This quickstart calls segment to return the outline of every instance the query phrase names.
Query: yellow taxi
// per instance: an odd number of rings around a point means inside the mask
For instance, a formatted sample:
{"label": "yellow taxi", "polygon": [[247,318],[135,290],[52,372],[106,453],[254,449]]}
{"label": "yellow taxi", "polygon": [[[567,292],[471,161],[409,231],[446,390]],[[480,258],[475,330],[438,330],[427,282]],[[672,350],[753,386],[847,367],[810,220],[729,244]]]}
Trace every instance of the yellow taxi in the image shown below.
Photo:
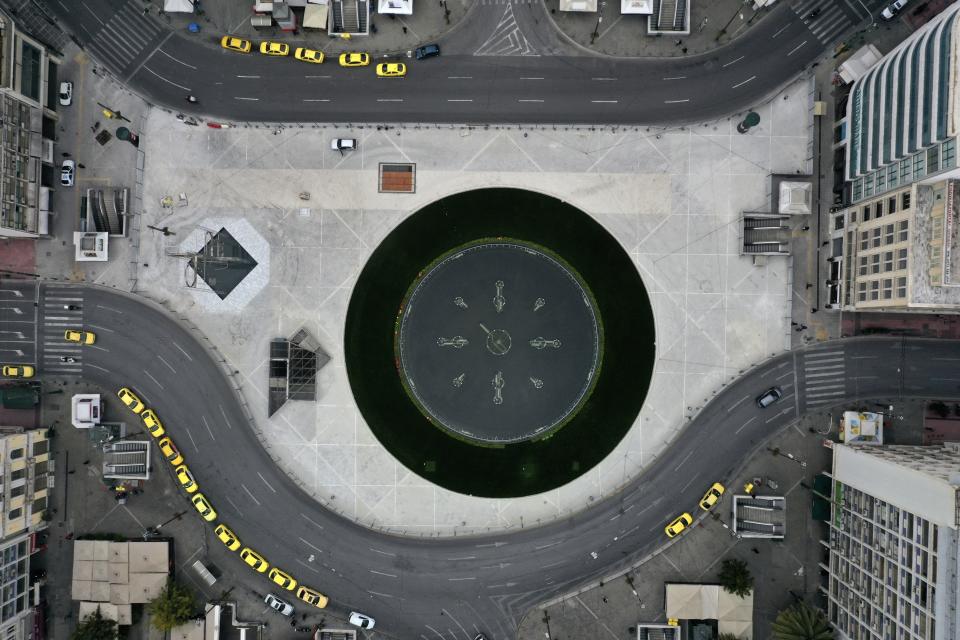
{"label": "yellow taxi", "polygon": [[238,538],[234,532],[223,524],[218,524],[215,529],[215,533],[223,544],[231,551],[235,551],[240,548],[241,544]]}
{"label": "yellow taxi", "polygon": [[243,53],[248,53],[252,50],[252,45],[251,41],[231,36],[223,36],[220,42],[222,48],[233,51]]}
{"label": "yellow taxi", "polygon": [[170,437],[166,436],[158,440],[158,446],[165,457],[171,465],[176,466],[183,464],[183,458],[182,456]]}
{"label": "yellow taxi", "polygon": [[2,372],[3,376],[10,377],[30,378],[34,376],[35,370],[33,366],[25,365],[13,366],[15,365],[4,365],[2,368]]}
{"label": "yellow taxi", "polygon": [[325,58],[324,53],[319,51],[302,47],[297,47],[294,52],[294,57],[298,60],[319,64],[324,62]]}
{"label": "yellow taxi", "polygon": [[665,532],[669,538],[674,537],[683,531],[688,526],[693,523],[692,516],[688,513],[683,513],[665,527]]}
{"label": "yellow taxi", "polygon": [[144,410],[146,408],[142,401],[128,388],[124,387],[119,390],[117,394],[120,400],[135,414],[141,414]]}
{"label": "yellow taxi", "polygon": [[328,598],[320,592],[305,586],[300,586],[295,595],[304,602],[318,608],[325,608],[328,603]]}
{"label": "yellow taxi", "polygon": [[200,493],[196,493],[191,499],[191,501],[203,519],[209,522],[214,521],[218,515],[207,499]]}
{"label": "yellow taxi", "polygon": [[707,511],[719,502],[726,488],[721,483],[714,483],[705,494],[699,503],[700,508]]}
{"label": "yellow taxi", "polygon": [[263,55],[272,56],[289,56],[290,48],[289,44],[269,41],[265,41],[260,44],[259,52]]}
{"label": "yellow taxi", "polygon": [[175,468],[175,474],[180,485],[188,494],[192,494],[198,491],[199,488],[194,478],[186,465],[181,465]]}
{"label": "yellow taxi", "polygon": [[378,77],[404,77],[406,73],[406,66],[404,63],[396,62],[391,62],[387,63],[381,63],[377,65],[376,72]]}
{"label": "yellow taxi", "polygon": [[296,588],[297,582],[293,577],[278,568],[272,568],[268,575],[269,579],[283,589],[290,591]]}
{"label": "yellow taxi", "polygon": [[145,426],[153,437],[158,438],[165,433],[163,426],[156,414],[152,409],[146,409],[140,414]]}
{"label": "yellow taxi", "polygon": [[96,337],[94,333],[75,329],[67,329],[64,334],[64,339],[68,342],[90,345],[94,344]]}
{"label": "yellow taxi", "polygon": [[259,573],[264,573],[269,567],[269,563],[261,555],[246,546],[240,553],[241,559],[252,568]]}
{"label": "yellow taxi", "polygon": [[353,67],[368,66],[370,63],[370,56],[368,53],[354,52],[348,52],[346,53],[342,53],[339,57],[339,65],[345,67]]}

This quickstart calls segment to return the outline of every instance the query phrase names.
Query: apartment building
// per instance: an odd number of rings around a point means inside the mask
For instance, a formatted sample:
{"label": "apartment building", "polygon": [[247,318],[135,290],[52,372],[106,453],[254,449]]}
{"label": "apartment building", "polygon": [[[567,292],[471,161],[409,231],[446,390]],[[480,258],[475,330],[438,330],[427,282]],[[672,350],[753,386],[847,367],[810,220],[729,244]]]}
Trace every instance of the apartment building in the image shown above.
{"label": "apartment building", "polygon": [[820,564],[829,577],[819,588],[828,598],[827,615],[840,640],[943,640],[960,637],[960,593],[957,576],[960,547],[960,443],[949,443],[943,446],[877,445],[835,445],[832,471],[833,489],[829,539],[821,541],[830,554],[827,564]]}
{"label": "apartment building", "polygon": [[0,428],[0,476],[2,483],[0,490],[0,503],[2,510],[0,521],[0,541],[25,533],[32,533],[46,527],[44,516],[47,510],[49,492],[53,484],[53,464],[50,458],[50,442],[47,438],[45,430],[25,430],[18,428]]}

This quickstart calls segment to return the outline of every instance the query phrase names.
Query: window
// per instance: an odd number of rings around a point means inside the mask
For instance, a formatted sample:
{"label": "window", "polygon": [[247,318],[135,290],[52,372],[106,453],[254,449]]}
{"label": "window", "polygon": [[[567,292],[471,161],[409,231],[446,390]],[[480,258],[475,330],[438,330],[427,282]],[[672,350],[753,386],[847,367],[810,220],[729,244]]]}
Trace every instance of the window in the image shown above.
{"label": "window", "polygon": [[925,164],[925,157],[923,152],[913,155],[913,173],[915,179],[919,179],[926,175]]}
{"label": "window", "polygon": [[894,224],[889,224],[885,226],[885,235],[884,244],[892,244],[894,241]]}
{"label": "window", "polygon": [[862,276],[867,275],[868,265],[868,256],[861,256],[859,259],[859,275]]}
{"label": "window", "polygon": [[867,250],[869,247],[869,231],[865,231],[860,233],[860,250]]}
{"label": "window", "polygon": [[955,155],[956,153],[956,143],[955,139],[946,140],[942,145],[942,165],[944,169],[955,167],[956,161]]}
{"label": "window", "polygon": [[896,163],[895,163],[887,167],[887,180],[889,188],[895,188],[898,184],[898,167]]}
{"label": "window", "polygon": [[871,273],[875,274],[880,272],[880,257],[882,256],[878,253],[870,256],[871,262]]}
{"label": "window", "polygon": [[882,227],[877,227],[872,230],[872,247],[876,248],[881,246],[882,238]]}
{"label": "window", "polygon": [[939,146],[935,146],[927,150],[926,155],[927,173],[936,173],[939,169]]}
{"label": "window", "polygon": [[11,460],[19,459],[24,457],[24,450],[25,449],[21,448],[11,450],[10,455]]}
{"label": "window", "polygon": [[905,184],[912,180],[912,162],[910,158],[900,161],[900,182]]}
{"label": "window", "polygon": [[864,185],[863,190],[866,197],[873,195],[874,191],[874,175],[871,173],[864,176]]}
{"label": "window", "polygon": [[898,241],[903,242],[908,240],[908,221],[905,220],[898,223]]}
{"label": "window", "polygon": [[882,295],[883,299],[887,300],[892,298],[892,291],[893,283],[892,279],[884,279],[883,282]]}
{"label": "window", "polygon": [[26,468],[22,469],[19,469],[11,473],[11,481],[15,481],[24,478],[26,474]]}
{"label": "window", "polygon": [[49,451],[49,440],[44,440],[33,443],[33,456],[39,456],[44,454]]}
{"label": "window", "polygon": [[906,248],[898,249],[897,256],[897,269],[902,270],[907,268],[907,255],[908,251]]}
{"label": "window", "polygon": [[893,251],[888,251],[883,254],[883,271],[888,272],[893,270]]}
{"label": "window", "polygon": [[880,283],[877,279],[870,282],[870,300],[875,301],[879,299],[879,287]]}
{"label": "window", "polygon": [[839,214],[841,215],[836,216],[834,222],[834,226],[835,224],[834,230],[842,230],[844,227],[844,214]]}
{"label": "window", "polygon": [[871,209],[869,205],[863,207],[863,213],[862,220],[865,222],[870,220],[871,218]]}
{"label": "window", "polygon": [[858,283],[858,301],[862,302],[866,301],[867,296],[866,287],[866,283],[862,281]]}
{"label": "window", "polygon": [[855,202],[861,199],[863,194],[863,189],[862,178],[858,178],[853,182],[852,193],[852,200]]}
{"label": "window", "polygon": [[911,202],[911,196],[910,192],[906,192],[901,195],[901,210],[905,210],[910,208]]}
{"label": "window", "polygon": [[25,485],[20,485],[11,489],[11,497],[17,497],[21,496],[25,494]]}
{"label": "window", "polygon": [[876,192],[880,193],[886,189],[886,172],[881,168],[876,174]]}
{"label": "window", "polygon": [[850,222],[853,223],[857,222],[857,210],[854,208],[849,210],[849,212]]}
{"label": "window", "polygon": [[881,200],[876,202],[874,206],[875,216],[877,219],[883,215],[883,201]]}
{"label": "window", "polygon": [[8,514],[8,519],[13,520],[21,517],[22,513],[22,508],[17,508],[12,510]]}
{"label": "window", "polygon": [[897,297],[905,298],[907,294],[907,277],[898,277],[897,280]]}
{"label": "window", "polygon": [[895,196],[889,198],[887,203],[888,213],[891,214],[896,213],[897,209],[897,200]]}

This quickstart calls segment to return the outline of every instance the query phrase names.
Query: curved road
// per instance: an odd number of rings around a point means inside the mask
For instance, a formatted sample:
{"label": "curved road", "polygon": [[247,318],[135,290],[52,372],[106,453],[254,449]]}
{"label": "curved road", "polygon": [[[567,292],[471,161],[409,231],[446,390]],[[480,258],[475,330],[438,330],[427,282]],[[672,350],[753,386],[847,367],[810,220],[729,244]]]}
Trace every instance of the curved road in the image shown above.
{"label": "curved road", "polygon": [[[673,444],[617,497],[597,503],[575,516],[535,528],[481,537],[424,540],[395,537],[365,529],[328,511],[301,490],[270,460],[244,417],[233,390],[215,360],[174,318],[133,296],[88,286],[76,286],[86,327],[98,333],[97,344],[82,351],[82,376],[106,387],[132,386],[159,414],[220,516],[246,543],[305,583],[331,595],[330,611],[341,614],[356,608],[377,617],[377,631],[400,638],[471,639],[478,630],[498,639],[512,638],[522,614],[532,605],[602,577],[666,544],[663,525],[682,510],[697,513],[696,502],[712,481],[726,481],[750,449],[818,403],[875,397],[956,397],[960,379],[954,371],[960,358],[960,342],[871,338],[840,341],[779,356],[750,371],[722,391],[685,429]],[[785,388],[784,398],[767,410],[759,410],[752,399],[773,383]]]}
{"label": "curved road", "polygon": [[[604,57],[583,52],[558,37],[543,3],[476,5],[462,23],[440,40],[445,55],[425,61],[410,60],[408,75],[402,79],[377,79],[372,68],[344,69],[332,57],[323,65],[312,65],[287,58],[237,54],[220,49],[214,33],[194,36],[172,31],[156,17],[142,15],[129,0],[80,0],[76,4],[46,0],[46,6],[73,35],[120,79],[154,102],[186,111],[185,95],[197,95],[199,115],[240,121],[365,122],[616,124],[682,123],[720,117],[752,106],[778,89],[820,57],[829,46],[874,12],[886,0],[798,0],[778,3],[769,13],[729,45],[708,54],[688,57],[635,59]],[[811,21],[805,7],[822,5],[822,13]]]}

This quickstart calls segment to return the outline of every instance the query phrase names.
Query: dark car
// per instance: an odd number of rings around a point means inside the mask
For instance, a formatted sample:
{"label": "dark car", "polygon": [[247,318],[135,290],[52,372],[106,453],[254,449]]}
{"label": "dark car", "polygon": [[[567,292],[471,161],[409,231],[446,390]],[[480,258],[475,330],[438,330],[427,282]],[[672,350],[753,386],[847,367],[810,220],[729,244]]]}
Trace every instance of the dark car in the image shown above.
{"label": "dark car", "polygon": [[420,60],[432,57],[439,56],[441,52],[438,44],[429,44],[416,48],[415,53],[416,59]]}
{"label": "dark car", "polygon": [[781,387],[775,386],[765,392],[756,399],[757,406],[762,409],[768,407],[781,399],[783,395],[783,391]]}

